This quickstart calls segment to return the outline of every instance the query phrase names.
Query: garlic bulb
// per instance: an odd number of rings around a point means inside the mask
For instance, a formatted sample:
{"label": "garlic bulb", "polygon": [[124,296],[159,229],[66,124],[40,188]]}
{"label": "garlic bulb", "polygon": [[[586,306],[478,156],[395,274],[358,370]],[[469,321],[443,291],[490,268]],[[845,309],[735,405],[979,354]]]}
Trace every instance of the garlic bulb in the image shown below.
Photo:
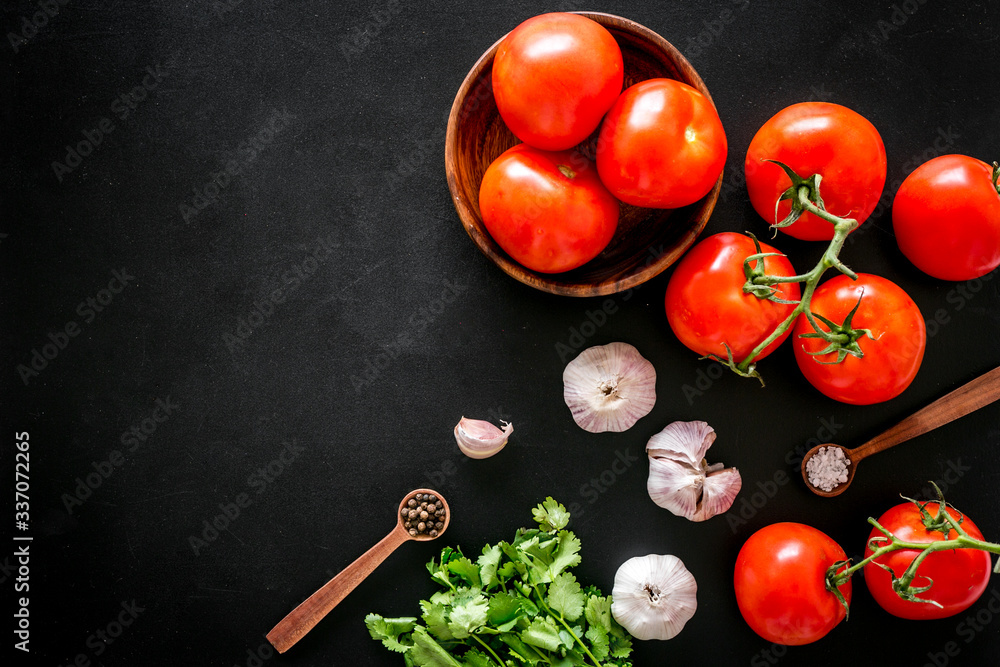
{"label": "garlic bulb", "polygon": [[503,425],[503,430],[487,421],[467,419],[463,416],[454,429],[455,438],[461,451],[472,459],[483,459],[495,455],[507,444],[507,439],[513,431],[512,423],[500,421]]}
{"label": "garlic bulb", "polygon": [[616,621],[632,635],[641,640],[654,639],[667,640],[676,636],[693,616],[697,608],[697,582],[681,561],[676,556],[651,554],[643,557],[633,557],[621,565],[616,573],[612,595],[611,612]]}
{"label": "garlic bulb", "polygon": [[702,521],[729,510],[742,486],[741,474],[734,468],[724,468],[722,463],[709,465],[704,457],[716,436],[713,428],[703,421],[673,422],[649,440],[646,450],[650,460],[650,469],[647,485],[649,496],[658,505],[692,521]]}
{"label": "garlic bulb", "polygon": [[656,373],[651,363],[641,356],[636,348],[625,343],[616,342],[607,345],[591,347],[585,350],[567,365],[563,375],[564,387],[564,399],[578,425],[585,430],[595,433],[608,431],[617,432],[625,431],[650,412],[655,402],[655,387]]}

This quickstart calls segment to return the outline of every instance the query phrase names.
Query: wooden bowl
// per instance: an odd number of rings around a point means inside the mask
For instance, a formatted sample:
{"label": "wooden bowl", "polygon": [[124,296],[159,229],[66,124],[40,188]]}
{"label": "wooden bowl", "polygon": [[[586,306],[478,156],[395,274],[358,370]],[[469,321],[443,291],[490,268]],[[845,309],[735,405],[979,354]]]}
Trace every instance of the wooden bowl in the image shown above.
{"label": "wooden bowl", "polygon": [[[480,184],[488,165],[503,152],[519,142],[500,118],[492,92],[492,63],[502,37],[480,57],[462,83],[452,106],[447,127],[445,157],[448,185],[458,214],[469,236],[481,251],[505,272],[523,283],[550,293],[572,296],[592,296],[616,293],[639,285],[659,274],[677,260],[694,242],[706,224],[718,198],[723,178],[721,174],[713,189],[702,199],[688,206],[674,210],[640,208],[622,203],[618,229],[608,246],[601,254],[583,266],[565,273],[547,274],[530,270],[513,260],[492,238],[483,223],[478,204]],[[711,101],[707,88],[692,66],[674,46],[653,31],[630,20],[604,13],[576,12],[601,24],[614,36],[622,51],[625,67],[624,88],[650,78],[672,78],[693,86]],[[583,153],[592,155],[593,137],[580,146]]]}

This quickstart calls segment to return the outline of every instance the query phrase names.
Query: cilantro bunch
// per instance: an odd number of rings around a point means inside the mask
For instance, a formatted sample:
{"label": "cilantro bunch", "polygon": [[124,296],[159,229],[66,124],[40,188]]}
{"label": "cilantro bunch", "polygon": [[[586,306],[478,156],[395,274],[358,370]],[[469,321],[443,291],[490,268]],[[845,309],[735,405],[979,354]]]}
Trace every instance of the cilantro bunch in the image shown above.
{"label": "cilantro bunch", "polygon": [[581,563],[579,539],[566,529],[571,514],[550,497],[532,511],[539,528],[519,529],[513,541],[485,546],[475,563],[463,555],[460,549],[444,548],[439,560],[431,559],[427,570],[443,588],[421,604],[422,617],[385,618],[371,613],[364,619],[372,637],[381,641],[387,648],[403,654],[405,665],[412,667],[497,667],[550,666],[632,667],[628,658],[632,650],[630,637],[611,616],[611,599],[592,586],[582,587],[569,569]]}

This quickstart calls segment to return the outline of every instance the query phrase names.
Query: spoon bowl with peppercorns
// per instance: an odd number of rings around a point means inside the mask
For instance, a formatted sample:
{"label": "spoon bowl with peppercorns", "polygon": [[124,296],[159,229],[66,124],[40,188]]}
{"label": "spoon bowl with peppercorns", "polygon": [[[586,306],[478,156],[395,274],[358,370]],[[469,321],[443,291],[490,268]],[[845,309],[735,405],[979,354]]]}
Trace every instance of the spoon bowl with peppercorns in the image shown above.
{"label": "spoon bowl with peppercorns", "polygon": [[421,488],[408,493],[400,503],[396,514],[397,520],[395,527],[381,540],[293,610],[267,634],[267,639],[280,653],[284,653],[307,633],[387,558],[395,549],[408,540],[429,541],[440,537],[448,527],[451,513],[447,501],[436,491]]}

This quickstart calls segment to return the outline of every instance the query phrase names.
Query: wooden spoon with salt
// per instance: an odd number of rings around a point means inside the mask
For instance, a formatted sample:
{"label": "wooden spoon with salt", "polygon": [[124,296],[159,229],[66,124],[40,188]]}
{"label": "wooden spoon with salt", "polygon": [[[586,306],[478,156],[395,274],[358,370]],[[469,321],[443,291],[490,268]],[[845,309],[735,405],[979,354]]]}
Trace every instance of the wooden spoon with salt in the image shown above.
{"label": "wooden spoon with salt", "polygon": [[[888,430],[856,448],[851,449],[832,443],[818,445],[809,450],[804,457],[801,465],[802,475],[807,487],[821,497],[834,497],[844,492],[854,479],[858,463],[865,458],[916,437],[968,414],[1000,399],[1000,366],[963,385],[928,405]],[[826,491],[816,486],[810,481],[807,468],[809,461],[823,448],[839,448],[849,462],[847,469],[847,480]]]}

